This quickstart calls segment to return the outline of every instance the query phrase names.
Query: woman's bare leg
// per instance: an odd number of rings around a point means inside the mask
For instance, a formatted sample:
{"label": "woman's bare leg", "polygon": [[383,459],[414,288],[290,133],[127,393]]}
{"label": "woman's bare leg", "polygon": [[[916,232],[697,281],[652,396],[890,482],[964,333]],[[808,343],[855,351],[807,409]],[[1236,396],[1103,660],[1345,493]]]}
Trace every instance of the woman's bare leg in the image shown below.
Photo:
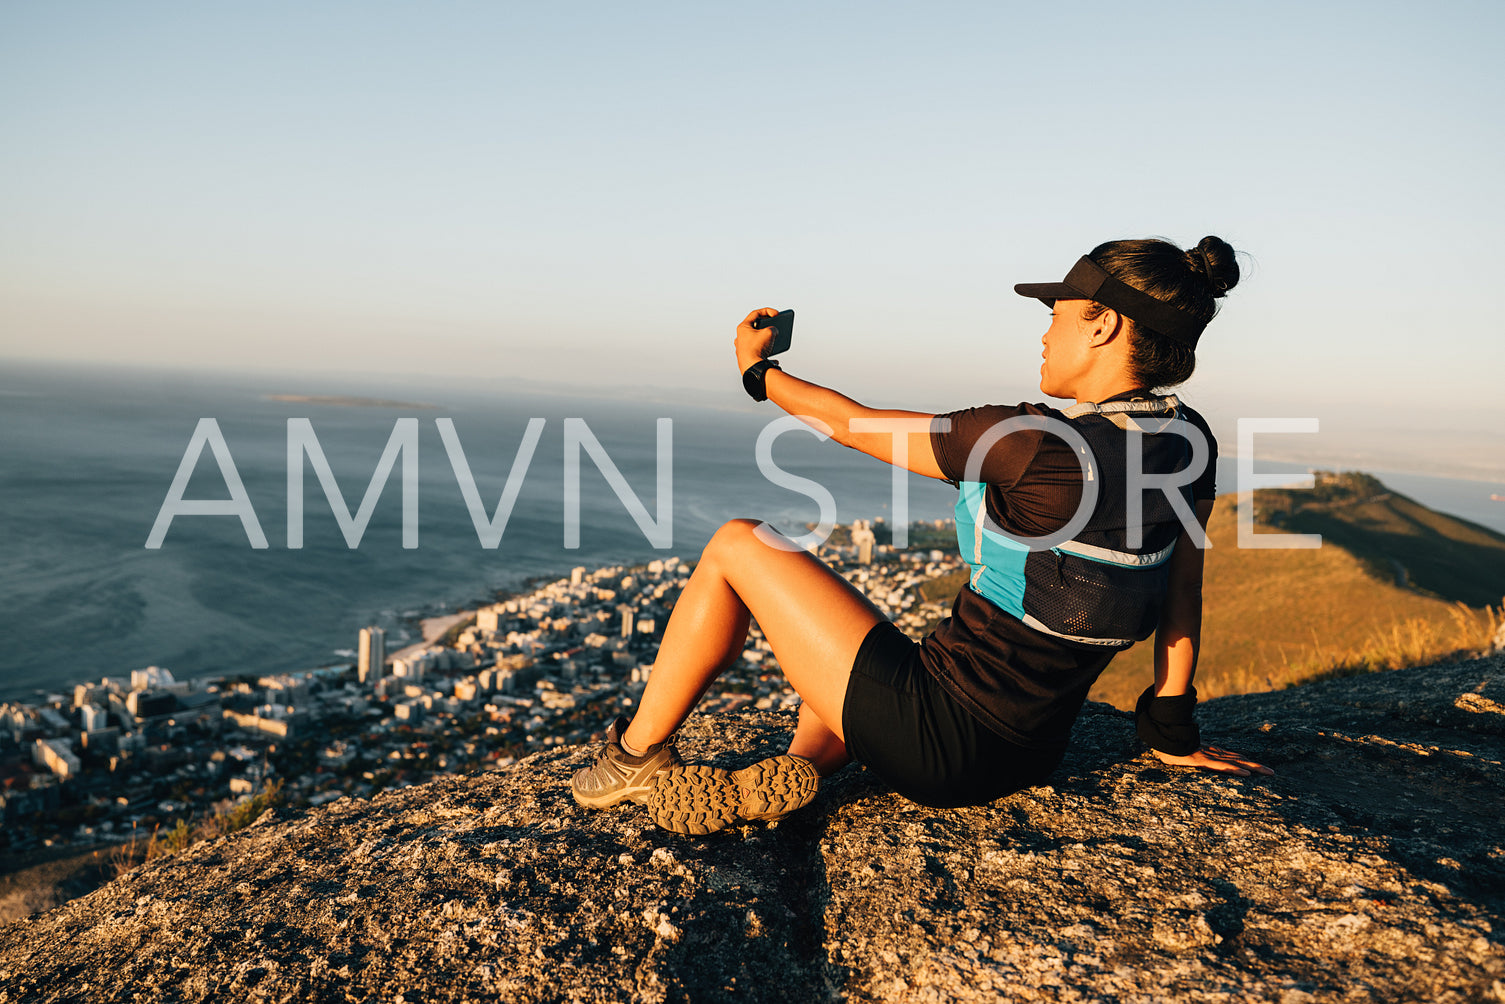
{"label": "woman's bare leg", "polygon": [[821,777],[828,776],[848,763],[851,758],[842,737],[828,728],[812,710],[808,704],[802,704],[799,711],[798,724],[788,750],[790,754],[806,758],[814,764]]}
{"label": "woman's bare leg", "polygon": [[695,570],[675,606],[640,705],[624,739],[638,750],[664,740],[677,729],[713,680],[741,654],[751,617],[756,618],[784,673],[804,703],[790,753],[811,759],[823,775],[847,762],[841,715],[852,664],[867,630],[885,618],[867,598],[817,558],[804,551],[779,549],[760,540],[757,521],[736,519],[722,526],[708,543]]}

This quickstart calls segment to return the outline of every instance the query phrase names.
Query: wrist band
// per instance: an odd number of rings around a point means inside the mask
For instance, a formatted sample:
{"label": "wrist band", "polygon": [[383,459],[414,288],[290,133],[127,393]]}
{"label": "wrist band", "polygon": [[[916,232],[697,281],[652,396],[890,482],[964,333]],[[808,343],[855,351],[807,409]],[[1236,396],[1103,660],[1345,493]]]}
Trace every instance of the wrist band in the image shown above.
{"label": "wrist band", "polygon": [[1194,720],[1194,711],[1197,699],[1195,688],[1190,688],[1187,694],[1156,698],[1153,685],[1141,694],[1136,703],[1136,730],[1139,738],[1152,749],[1175,756],[1186,756],[1201,748],[1199,729]]}
{"label": "wrist band", "polygon": [[767,371],[770,367],[781,370],[779,363],[771,359],[763,359],[753,364],[744,371],[742,376],[744,388],[752,399],[760,402],[768,399],[765,384]]}

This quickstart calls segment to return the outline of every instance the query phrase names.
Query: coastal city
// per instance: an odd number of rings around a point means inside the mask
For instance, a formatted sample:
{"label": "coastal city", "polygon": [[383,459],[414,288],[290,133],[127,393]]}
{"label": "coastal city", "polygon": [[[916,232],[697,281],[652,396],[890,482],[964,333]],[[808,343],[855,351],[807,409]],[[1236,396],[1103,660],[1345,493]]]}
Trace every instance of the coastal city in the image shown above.
{"label": "coastal city", "polygon": [[[664,626],[693,568],[675,556],[631,566],[575,567],[564,577],[456,616],[442,637],[388,654],[386,632],[375,626],[359,631],[356,663],[279,674],[176,679],[170,668],[151,666],[73,686],[71,691],[0,705],[0,854],[118,844],[195,820],[226,814],[269,790],[291,805],[317,805],[346,796],[362,798],[443,775],[502,769],[543,747],[587,742],[619,714],[628,715],[647,683]],[[949,520],[911,524],[908,547],[896,550],[880,518],[837,528],[817,552],[910,636],[919,638],[944,616],[964,576]],[[741,658],[721,676],[698,708],[703,712],[795,706],[799,699],[786,684],[767,643],[754,623]]]}

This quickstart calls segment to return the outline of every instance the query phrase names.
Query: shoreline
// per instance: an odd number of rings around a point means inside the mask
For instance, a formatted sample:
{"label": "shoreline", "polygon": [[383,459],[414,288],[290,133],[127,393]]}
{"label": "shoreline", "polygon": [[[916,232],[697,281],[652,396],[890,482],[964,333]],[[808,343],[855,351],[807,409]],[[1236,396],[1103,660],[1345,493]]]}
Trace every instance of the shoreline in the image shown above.
{"label": "shoreline", "polygon": [[[421,640],[384,654],[387,661],[399,658],[406,658],[434,645],[455,625],[475,616],[480,608],[529,595],[549,583],[568,578],[570,573],[567,569],[563,574],[532,575],[524,579],[514,588],[502,588],[494,590],[489,598],[465,601],[460,608],[447,613],[435,613],[425,616],[403,618],[403,624],[416,625]],[[603,564],[595,567],[607,567]]]}
{"label": "shoreline", "polygon": [[459,610],[454,613],[420,618],[419,623],[421,640],[386,654],[386,659],[405,659],[431,646],[442,638],[453,627],[476,615],[477,608]]}

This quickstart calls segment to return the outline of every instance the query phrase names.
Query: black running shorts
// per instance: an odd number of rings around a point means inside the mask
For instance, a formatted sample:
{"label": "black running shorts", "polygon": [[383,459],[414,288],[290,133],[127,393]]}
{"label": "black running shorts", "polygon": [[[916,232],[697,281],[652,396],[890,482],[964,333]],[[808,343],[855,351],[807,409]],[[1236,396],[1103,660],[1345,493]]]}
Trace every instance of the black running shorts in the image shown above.
{"label": "black running shorts", "polygon": [[975,718],[921,665],[920,646],[887,620],[872,627],[860,646],[851,672],[842,712],[846,746],[851,755],[912,801],[938,808],[983,804],[1044,780],[1060,761],[1062,753],[1027,749],[998,736]]}

